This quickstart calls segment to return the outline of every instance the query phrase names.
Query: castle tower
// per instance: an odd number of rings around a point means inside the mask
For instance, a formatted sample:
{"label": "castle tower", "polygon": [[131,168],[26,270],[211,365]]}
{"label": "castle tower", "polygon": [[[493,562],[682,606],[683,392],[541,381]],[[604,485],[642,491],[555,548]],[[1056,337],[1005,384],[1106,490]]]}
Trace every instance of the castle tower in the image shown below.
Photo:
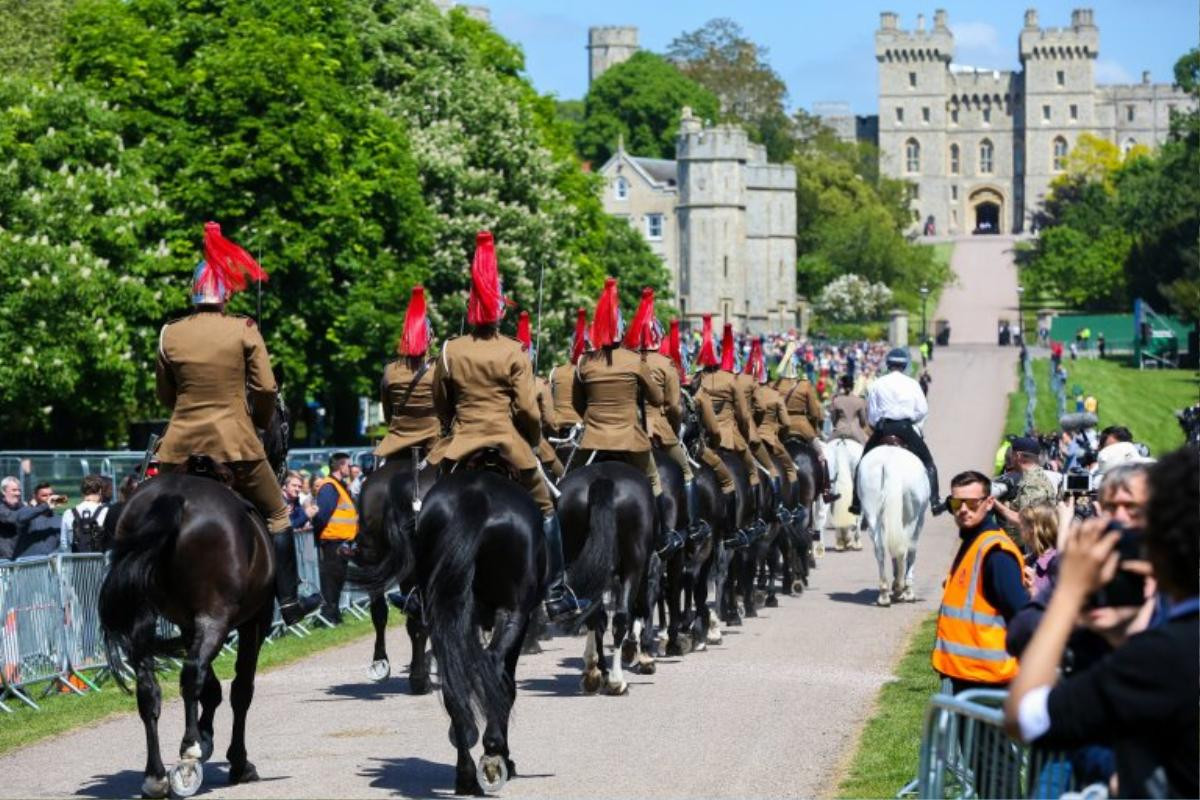
{"label": "castle tower", "polygon": [[604,26],[602,27],[590,27],[588,34],[589,72],[588,79],[589,85],[608,69],[627,60],[638,51],[638,28],[631,26]]}
{"label": "castle tower", "polygon": [[1024,143],[1025,208],[1028,216],[1043,201],[1050,182],[1061,170],[1066,152],[1073,147],[1078,133],[1096,129],[1094,64],[1098,54],[1099,34],[1091,9],[1072,10],[1070,28],[1040,28],[1036,11],[1030,8],[1025,15],[1025,23],[1019,37],[1019,56],[1023,69],[1024,95]]}

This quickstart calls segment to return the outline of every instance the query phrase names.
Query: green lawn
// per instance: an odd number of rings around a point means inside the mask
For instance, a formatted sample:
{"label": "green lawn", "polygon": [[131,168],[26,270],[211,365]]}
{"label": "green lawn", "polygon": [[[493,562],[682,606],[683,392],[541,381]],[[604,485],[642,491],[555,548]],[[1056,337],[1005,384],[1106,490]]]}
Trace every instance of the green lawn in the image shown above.
{"label": "green lawn", "polygon": [[[1137,441],[1147,443],[1153,454],[1161,455],[1182,445],[1185,437],[1175,417],[1176,411],[1197,402],[1200,397],[1200,384],[1195,373],[1182,370],[1140,370],[1112,361],[1083,359],[1073,362],[1066,360],[1068,398],[1068,412],[1075,407],[1071,390],[1078,383],[1086,394],[1095,395],[1099,401],[1100,426],[1119,424],[1129,428]],[[1037,390],[1037,407],[1035,411],[1035,427],[1040,432],[1050,432],[1058,429],[1055,398],[1050,389],[1050,359],[1034,359],[1033,369]],[[1010,394],[1005,433],[1023,433],[1026,394],[1021,390]]]}
{"label": "green lawn", "polygon": [[[15,712],[10,714],[0,713],[0,755],[72,729],[92,725],[118,714],[136,712],[136,697],[122,691],[111,679],[103,683],[100,691],[81,696],[54,692],[43,699],[38,696],[43,687],[35,686],[31,694],[42,708],[34,710],[17,701],[6,701]],[[359,620],[347,614],[342,625],[332,629],[320,628],[307,637],[287,636],[264,645],[259,661],[259,671],[266,671],[286,665],[318,652],[365,637],[373,631],[370,620]],[[165,701],[179,695],[178,671],[159,675]],[[223,681],[233,678],[234,656],[224,652],[215,662],[216,670]],[[404,618],[393,609],[389,618],[389,626],[401,626]],[[366,680],[366,667],[369,663],[370,651],[364,647],[362,680]]]}
{"label": "green lawn", "polygon": [[896,670],[897,678],[885,684],[878,695],[873,713],[862,732],[855,754],[839,787],[837,796],[849,798],[893,798],[900,788],[916,776],[923,721],[929,698],[938,691],[940,680],[930,665],[936,626],[936,614],[931,614],[916,630]]}

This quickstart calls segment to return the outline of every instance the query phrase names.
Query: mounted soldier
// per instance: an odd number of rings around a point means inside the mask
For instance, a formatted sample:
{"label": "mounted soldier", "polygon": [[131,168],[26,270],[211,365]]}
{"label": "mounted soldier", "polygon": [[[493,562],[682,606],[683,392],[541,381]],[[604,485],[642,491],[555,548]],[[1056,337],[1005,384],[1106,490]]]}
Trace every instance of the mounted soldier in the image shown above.
{"label": "mounted soldier", "polygon": [[[776,498],[782,494],[781,477],[770,454],[759,433],[757,421],[761,416],[755,402],[755,397],[759,382],[756,370],[758,366],[757,361],[762,361],[761,342],[757,338],[751,342],[751,352],[741,373],[736,375],[736,386],[745,398],[751,414],[748,426],[749,435],[747,439],[748,448],[758,468],[767,470]],[[762,374],[765,378],[765,362],[762,366]]]}
{"label": "mounted soldier", "polygon": [[161,472],[184,472],[192,455],[203,455],[226,466],[232,474],[231,488],[256,508],[263,517],[273,542],[275,561],[275,592],[284,621],[291,626],[321,605],[320,595],[298,596],[299,578],[292,528],[278,479],[266,459],[266,454],[254,428],[266,429],[274,416],[278,391],[264,340],[253,318],[224,313],[228,297],[246,287],[247,277],[260,282],[268,276],[246,251],[221,235],[219,224],[211,222],[205,224],[204,257],[193,274],[192,314],[164,325],[160,334],[156,368],[156,392],[159,400],[173,412],[157,451]]}
{"label": "mounted soldier", "polygon": [[836,498],[829,483],[828,470],[819,442],[818,432],[823,428],[824,412],[815,388],[809,379],[797,370],[794,343],[789,343],[780,362],[778,375],[772,386],[782,396],[789,415],[790,423],[785,430],[785,435],[800,439],[813,447],[818,456],[816,465],[820,473],[815,478],[826,503],[832,503]]}
{"label": "mounted soldier", "polygon": [[[547,437],[554,433],[551,423],[552,399],[548,382],[543,378],[534,374],[536,397],[539,414],[541,435],[536,450],[537,456],[543,470],[548,476],[553,475],[555,480],[562,477],[564,469]],[[522,311],[519,315],[516,338],[531,361],[535,362],[530,319],[528,311]]]}
{"label": "mounted soldier", "polygon": [[577,309],[576,323],[569,363],[556,366],[550,371],[549,380],[551,391],[551,418],[550,423],[559,437],[564,436],[576,425],[582,424],[582,420],[573,405],[572,398],[575,374],[575,366],[582,355],[590,349],[588,341],[586,308]]}
{"label": "mounted soldier", "polygon": [[446,434],[429,454],[428,461],[451,471],[456,463],[484,449],[494,448],[515,472],[515,479],[530,492],[543,514],[543,528],[550,574],[545,604],[548,617],[556,621],[587,610],[589,602],[574,596],[566,585],[561,530],[549,489],[534,452],[540,438],[540,421],[530,360],[516,340],[499,334],[498,327],[506,302],[501,288],[492,234],[482,230],[477,236],[471,272],[472,282],[468,305],[469,333],[446,341],[435,367],[433,393],[434,405]]}
{"label": "mounted soldier", "polygon": [[403,332],[395,347],[398,357],[386,365],[380,386],[381,402],[389,420],[388,433],[373,452],[377,458],[386,459],[409,455],[416,466],[433,447],[439,437],[440,427],[433,403],[433,369],[427,354],[432,337],[432,331],[427,315],[424,288],[420,285],[413,287],[404,322]]}
{"label": "mounted soldier", "polygon": [[[779,431],[790,426],[790,419],[786,406],[781,396],[768,382],[767,370],[760,340],[752,342],[752,349],[745,372],[752,376],[756,384],[752,400],[752,405],[763,450],[768,451],[759,458],[769,463],[777,461],[782,465],[788,482],[794,484],[798,481],[795,462],[779,439]],[[776,497],[782,497],[780,485],[776,484]],[[768,454],[773,455],[775,459],[768,458]]]}
{"label": "mounted soldier", "polygon": [[[609,277],[606,281],[592,320],[591,339],[594,350],[581,357],[576,366],[572,397],[574,408],[583,420],[584,432],[574,462],[580,466],[587,464],[595,453],[603,453],[634,466],[647,477],[657,504],[661,504],[662,490],[645,423],[650,415],[649,407],[662,406],[663,396],[644,357],[620,346],[623,334],[616,279]],[[683,543],[675,532],[667,532],[658,526],[654,548],[667,555]],[[639,409],[645,410],[640,421]]]}

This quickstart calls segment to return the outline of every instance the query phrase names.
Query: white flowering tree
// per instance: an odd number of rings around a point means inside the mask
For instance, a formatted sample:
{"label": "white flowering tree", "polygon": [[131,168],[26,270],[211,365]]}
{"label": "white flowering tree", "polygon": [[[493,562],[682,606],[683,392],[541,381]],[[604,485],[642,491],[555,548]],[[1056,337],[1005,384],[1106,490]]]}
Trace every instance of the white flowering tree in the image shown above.
{"label": "white flowering tree", "polygon": [[821,291],[814,303],[814,309],[823,319],[833,322],[860,322],[878,319],[885,312],[892,300],[892,291],[883,283],[872,283],[858,274],[849,273],[838,277],[829,282]]}

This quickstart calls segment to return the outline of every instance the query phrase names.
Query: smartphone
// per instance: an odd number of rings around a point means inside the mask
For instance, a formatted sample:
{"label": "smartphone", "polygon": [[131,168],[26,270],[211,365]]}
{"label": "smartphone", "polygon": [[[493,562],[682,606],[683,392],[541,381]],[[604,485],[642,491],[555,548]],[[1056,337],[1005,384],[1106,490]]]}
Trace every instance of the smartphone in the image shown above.
{"label": "smartphone", "polygon": [[[1091,596],[1088,605],[1093,608],[1106,607],[1141,606],[1145,599],[1144,576],[1118,568],[1117,573],[1111,581]],[[1106,528],[1106,532],[1119,531],[1121,536],[1115,549],[1119,556],[1119,561],[1134,560],[1141,558],[1141,544],[1142,532],[1137,529],[1124,527],[1121,523],[1113,521]]]}
{"label": "smartphone", "polygon": [[1071,494],[1087,494],[1091,489],[1091,475],[1088,473],[1076,473],[1072,472],[1065,475],[1065,492]]}

